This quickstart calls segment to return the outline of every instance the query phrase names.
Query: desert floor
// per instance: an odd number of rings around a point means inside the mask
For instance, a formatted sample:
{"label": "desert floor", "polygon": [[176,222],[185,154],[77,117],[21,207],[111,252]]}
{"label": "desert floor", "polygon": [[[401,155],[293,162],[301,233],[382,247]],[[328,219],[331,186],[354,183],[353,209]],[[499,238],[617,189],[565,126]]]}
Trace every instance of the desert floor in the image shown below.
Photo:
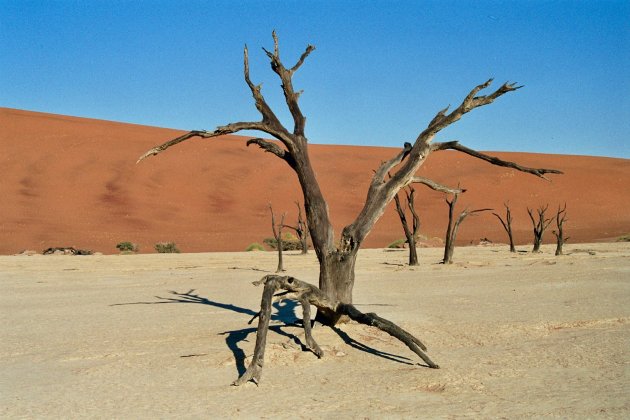
{"label": "desert floor", "polygon": [[[303,331],[293,323],[301,313],[291,301],[277,305],[268,341],[261,385],[230,386],[247,364],[255,343],[255,325],[246,324],[259,307],[261,290],[250,283],[276,268],[275,253],[223,253],[109,256],[0,256],[0,418],[225,418],[229,417],[298,418],[524,418],[545,416],[565,418],[630,418],[630,243],[604,243],[567,245],[565,257],[554,257],[551,245],[541,254],[510,254],[505,246],[456,248],[453,266],[440,265],[441,249],[420,249],[421,267],[406,267],[406,250],[361,250],[357,266],[354,304],[364,312],[374,312],[401,325],[428,344],[428,354],[442,369],[427,369],[405,346],[384,333],[356,324],[341,325],[337,330],[317,326],[313,334],[326,353],[322,360],[302,349]],[[317,283],[317,264],[313,253],[307,256],[290,254],[285,257],[286,272],[308,282]]]}

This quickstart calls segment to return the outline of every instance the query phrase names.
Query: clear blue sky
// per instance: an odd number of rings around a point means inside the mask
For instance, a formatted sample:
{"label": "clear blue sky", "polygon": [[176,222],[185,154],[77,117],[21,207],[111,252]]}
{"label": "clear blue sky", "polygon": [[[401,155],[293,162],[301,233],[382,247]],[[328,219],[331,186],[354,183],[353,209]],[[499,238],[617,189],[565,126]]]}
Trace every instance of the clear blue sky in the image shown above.
{"label": "clear blue sky", "polygon": [[249,91],[242,78],[242,52],[244,44],[249,44],[252,81],[263,84],[263,93],[286,122],[288,118],[278,84],[260,47],[273,48],[271,29],[277,29],[283,60],[292,66],[309,42],[317,47],[294,78],[295,89],[304,89],[300,102],[307,119],[307,135],[312,143],[399,146],[416,136],[439,110],[449,104],[455,107],[472,87],[494,76],[496,85],[513,80],[526,87],[468,115],[440,135],[439,140],[457,139],[467,146],[478,149],[630,157],[630,1],[251,1],[210,1],[0,0],[0,106],[189,130],[210,129],[229,122],[259,119]]}

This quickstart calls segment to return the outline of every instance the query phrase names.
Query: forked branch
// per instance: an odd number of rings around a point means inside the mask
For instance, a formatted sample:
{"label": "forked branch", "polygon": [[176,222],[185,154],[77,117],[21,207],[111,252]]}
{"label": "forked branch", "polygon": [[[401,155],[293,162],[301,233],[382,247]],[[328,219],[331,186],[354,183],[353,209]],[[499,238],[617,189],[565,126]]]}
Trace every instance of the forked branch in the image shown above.
{"label": "forked branch", "polygon": [[253,359],[244,374],[235,381],[233,385],[241,385],[249,381],[259,384],[262,372],[267,335],[272,304],[276,291],[283,290],[289,293],[282,297],[286,299],[294,299],[301,303],[304,310],[304,320],[305,334],[308,347],[319,357],[323,356],[323,352],[312,337],[310,329],[310,305],[342,315],[346,315],[351,319],[359,323],[375,327],[389,334],[402,342],[415,353],[431,368],[440,368],[423,352],[427,350],[426,346],[418,339],[389,320],[384,319],[373,313],[361,313],[354,305],[333,301],[326,296],[318,287],[289,276],[267,275],[253,285],[264,285]]}
{"label": "forked branch", "polygon": [[[141,161],[147,157],[156,155],[175,145],[194,137],[211,138],[227,134],[231,134],[246,130],[252,130],[264,132],[281,141],[290,153],[300,148],[297,144],[302,139],[306,119],[302,114],[297,103],[299,93],[294,92],[291,80],[293,74],[303,63],[306,58],[316,47],[309,45],[294,67],[287,71],[280,60],[277,37],[274,31],[274,54],[265,50],[272,62],[272,67],[280,77],[282,81],[282,86],[288,106],[295,121],[295,127],[293,135],[284,127],[266,101],[261,91],[261,86],[253,83],[250,78],[248,47],[244,46],[244,79],[251,91],[257,109],[262,116],[262,120],[258,122],[237,122],[218,127],[213,131],[195,130],[153,148],[142,155],[137,162]],[[278,153],[277,149],[264,143],[264,140],[260,139],[253,142],[262,148],[284,159],[295,169],[295,165],[291,158],[287,158],[286,153]]]}
{"label": "forked branch", "polygon": [[432,145],[432,150],[435,151],[446,150],[450,149],[459,151],[497,166],[507,167],[535,175],[541,178],[548,180],[544,175],[549,173],[554,174],[563,174],[563,172],[558,170],[541,168],[529,168],[510,161],[505,161],[496,157],[484,154],[464,146],[457,141],[450,141],[452,142],[436,143]]}
{"label": "forked branch", "polygon": [[421,177],[412,177],[409,183],[419,183],[424,185],[436,191],[452,194],[457,194],[462,193],[466,191],[466,189],[455,188],[447,187],[427,178]]}

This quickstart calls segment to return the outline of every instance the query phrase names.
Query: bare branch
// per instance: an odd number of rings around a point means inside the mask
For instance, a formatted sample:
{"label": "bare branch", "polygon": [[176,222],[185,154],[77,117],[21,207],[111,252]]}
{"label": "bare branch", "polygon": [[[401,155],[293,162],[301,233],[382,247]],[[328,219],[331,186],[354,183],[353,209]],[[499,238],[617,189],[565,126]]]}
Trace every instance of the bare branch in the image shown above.
{"label": "bare branch", "polygon": [[254,98],[256,107],[263,117],[262,123],[268,127],[266,131],[272,131],[274,136],[284,142],[291,143],[291,139],[286,134],[286,129],[284,128],[275,114],[267,104],[261,92],[261,86],[253,84],[250,79],[249,68],[248,49],[245,45],[244,52],[244,78],[251,91]]}
{"label": "bare branch", "polygon": [[291,167],[295,167],[295,161],[291,153],[270,141],[259,138],[254,138],[247,141],[246,145],[249,146],[252,144],[258,145],[259,147],[267,152],[271,153],[286,161]]}
{"label": "bare branch", "polygon": [[193,130],[186,134],[166,142],[158,146],[151,149],[145,153],[137,160],[136,164],[150,156],[154,156],[169,148],[170,147],[180,143],[194,137],[201,137],[205,138],[214,137],[206,131]]}
{"label": "bare branch", "polygon": [[315,46],[309,44],[306,49],[304,53],[301,56],[298,61],[289,71],[292,74],[301,67],[305,60],[312,51],[315,50]]}
{"label": "bare branch", "polygon": [[395,156],[391,159],[387,161],[381,163],[380,167],[376,170],[372,180],[371,185],[375,186],[379,186],[384,182],[385,176],[391,169],[402,162],[408,155],[412,148],[411,143],[405,142],[402,150]]}
{"label": "bare branch", "polygon": [[280,78],[282,82],[282,87],[286,103],[293,118],[294,122],[294,129],[293,133],[305,140],[304,135],[304,131],[306,120],[299,107],[298,100],[301,92],[295,92],[292,82],[292,77],[294,73],[303,63],[308,56],[316,47],[309,45],[296,64],[288,71],[280,59],[279,52],[278,38],[274,30],[272,34],[274,41],[274,52],[272,53],[264,48],[262,49],[270,59],[272,69]]}
{"label": "bare branch", "polygon": [[433,190],[451,194],[457,194],[462,193],[466,191],[466,189],[454,188],[448,187],[437,183],[427,178],[421,177],[412,177],[409,184],[414,183],[419,183],[427,186]]}
{"label": "bare branch", "polygon": [[436,143],[431,146],[433,151],[438,151],[450,149],[462,152],[474,157],[488,162],[493,165],[512,168],[520,171],[532,174],[549,181],[544,175],[548,173],[555,174],[563,174],[563,172],[555,169],[533,168],[525,167],[510,161],[505,161],[496,157],[484,154],[464,146],[457,141],[450,141],[452,142]]}
{"label": "bare branch", "polygon": [[432,136],[439,131],[451,124],[457,121],[465,114],[478,107],[490,104],[496,99],[504,94],[522,88],[514,83],[505,83],[494,92],[488,95],[476,96],[478,92],[488,87],[494,79],[490,79],[485,82],[473,88],[458,107],[450,113],[446,114],[448,107],[438,113],[430,123],[427,128],[418,138],[418,140],[425,141],[430,141]]}
{"label": "bare branch", "polygon": [[138,163],[148,157],[156,155],[175,145],[194,137],[210,138],[217,137],[222,135],[231,134],[244,130],[255,130],[262,131],[275,136],[277,133],[269,131],[267,126],[260,122],[238,122],[218,127],[213,131],[211,132],[203,130],[194,130],[181,136],[171,140],[151,149],[145,153],[135,162]]}

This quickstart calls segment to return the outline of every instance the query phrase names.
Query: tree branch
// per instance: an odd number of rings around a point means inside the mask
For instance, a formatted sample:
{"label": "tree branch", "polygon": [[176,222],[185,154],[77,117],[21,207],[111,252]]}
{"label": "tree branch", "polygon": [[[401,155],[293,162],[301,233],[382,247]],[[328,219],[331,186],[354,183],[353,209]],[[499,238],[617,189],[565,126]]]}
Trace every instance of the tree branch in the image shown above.
{"label": "tree branch", "polygon": [[476,96],[478,92],[488,87],[494,79],[490,79],[485,82],[473,88],[458,107],[450,113],[446,114],[448,107],[438,112],[430,123],[425,131],[419,136],[418,140],[424,139],[426,141],[430,141],[433,135],[447,126],[459,120],[465,114],[478,107],[490,104],[496,99],[504,94],[522,88],[514,83],[505,83],[494,92],[489,95]]}
{"label": "tree branch", "polygon": [[249,70],[248,48],[245,45],[244,52],[244,78],[251,91],[255,101],[255,105],[263,117],[263,124],[267,125],[279,134],[274,136],[283,141],[292,141],[286,136],[280,136],[280,134],[285,134],[286,131],[275,114],[267,104],[261,92],[261,85],[255,85],[251,82]]}
{"label": "tree branch", "polygon": [[432,189],[436,191],[453,194],[457,194],[462,193],[466,191],[466,189],[454,188],[448,187],[437,183],[427,178],[421,177],[412,177],[409,182],[409,184],[414,183],[419,183],[427,186]]}
{"label": "tree branch", "polygon": [[493,165],[512,168],[520,171],[532,174],[549,181],[544,175],[549,173],[554,174],[563,174],[563,172],[555,169],[533,168],[525,167],[510,161],[505,161],[496,157],[484,154],[464,146],[457,141],[450,141],[452,142],[436,143],[431,146],[432,151],[438,151],[450,149],[459,151],[474,157],[488,162]]}
{"label": "tree branch", "polygon": [[254,138],[247,141],[246,145],[249,146],[252,144],[258,145],[259,147],[267,152],[271,153],[286,161],[294,169],[296,164],[295,160],[290,152],[267,140],[259,138]]}
{"label": "tree branch", "polygon": [[282,87],[286,102],[294,121],[294,134],[304,139],[304,131],[306,120],[299,107],[298,101],[301,92],[295,92],[292,83],[292,77],[294,73],[303,63],[308,56],[316,47],[308,45],[305,51],[301,56],[297,63],[288,71],[280,59],[279,52],[278,38],[275,29],[272,33],[274,41],[274,53],[262,48],[271,61],[272,70],[279,76],[282,82]]}
{"label": "tree branch", "polygon": [[391,159],[387,161],[381,163],[380,167],[376,170],[374,175],[372,179],[371,186],[375,187],[379,186],[384,182],[385,176],[395,166],[401,163],[409,154],[412,148],[411,143],[405,142],[402,150],[395,156]]}

